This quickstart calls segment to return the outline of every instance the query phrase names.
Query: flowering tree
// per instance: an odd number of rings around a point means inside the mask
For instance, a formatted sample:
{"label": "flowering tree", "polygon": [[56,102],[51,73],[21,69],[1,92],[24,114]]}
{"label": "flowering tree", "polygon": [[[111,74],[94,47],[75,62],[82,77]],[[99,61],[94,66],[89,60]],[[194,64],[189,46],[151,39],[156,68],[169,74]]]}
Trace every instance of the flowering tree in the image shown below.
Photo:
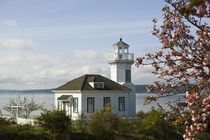
{"label": "flowering tree", "polygon": [[192,113],[188,114],[184,113],[184,106],[171,107],[171,112],[167,115],[171,118],[176,119],[175,124],[178,124],[182,122],[185,124],[185,134],[183,135],[184,139],[189,140],[193,139],[207,128],[207,121],[210,117],[210,86],[209,82],[210,64],[210,28],[207,22],[208,22],[210,15],[210,0],[165,0],[167,4],[162,10],[163,12],[163,25],[158,28],[156,19],[153,19],[154,24],[153,28],[152,35],[158,37],[162,45],[161,51],[151,54],[146,54],[145,57],[138,57],[136,63],[137,67],[140,65],[151,65],[154,69],[153,73],[162,81],[155,81],[153,86],[148,86],[147,91],[149,92],[154,90],[158,91],[158,96],[150,96],[146,98],[145,102],[148,103],[162,97],[177,94],[174,90],[172,92],[167,90],[169,88],[177,88],[185,86],[187,87],[186,92],[186,98],[185,100],[188,110]]}

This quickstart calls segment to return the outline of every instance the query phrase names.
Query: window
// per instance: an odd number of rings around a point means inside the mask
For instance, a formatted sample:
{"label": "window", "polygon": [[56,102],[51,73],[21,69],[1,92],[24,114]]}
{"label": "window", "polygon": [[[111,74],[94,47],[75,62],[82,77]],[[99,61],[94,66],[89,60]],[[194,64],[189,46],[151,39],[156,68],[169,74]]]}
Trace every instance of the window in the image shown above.
{"label": "window", "polygon": [[73,98],[73,111],[74,113],[78,113],[78,98]]}
{"label": "window", "polygon": [[62,104],[62,108],[63,106],[62,110],[66,111],[67,114],[70,114],[70,102],[68,101],[63,101]]}
{"label": "window", "polygon": [[97,89],[103,89],[104,87],[104,83],[102,82],[94,82],[94,88]]}
{"label": "window", "polygon": [[125,51],[125,53],[128,53],[128,48],[126,48]]}
{"label": "window", "polygon": [[114,52],[117,53],[118,53],[118,49],[116,48],[114,48]]}
{"label": "window", "polygon": [[122,54],[119,54],[119,59],[122,59]]}
{"label": "window", "polygon": [[110,97],[104,97],[104,108],[108,107],[108,103],[110,103]]}
{"label": "window", "polygon": [[92,97],[88,97],[87,100],[87,113],[93,113],[94,111],[94,98]]}
{"label": "window", "polygon": [[121,55],[122,51],[122,47],[119,47],[119,52]]}
{"label": "window", "polygon": [[131,70],[127,70],[125,71],[126,75],[126,82],[131,82]]}
{"label": "window", "polygon": [[119,97],[119,111],[125,111],[125,97]]}

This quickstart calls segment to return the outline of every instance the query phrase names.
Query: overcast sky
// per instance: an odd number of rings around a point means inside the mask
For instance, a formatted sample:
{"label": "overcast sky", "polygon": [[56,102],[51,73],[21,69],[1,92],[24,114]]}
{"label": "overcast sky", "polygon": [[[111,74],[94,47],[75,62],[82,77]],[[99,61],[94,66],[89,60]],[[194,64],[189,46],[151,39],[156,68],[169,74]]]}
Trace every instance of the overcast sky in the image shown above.
{"label": "overcast sky", "polygon": [[[0,89],[38,89],[55,88],[71,80],[84,74],[100,74],[110,78],[110,68],[107,62],[107,55],[113,52],[112,45],[122,37],[124,42],[130,44],[130,52],[134,53],[135,57],[144,55],[149,52],[154,52],[161,47],[158,39],[151,35],[152,25],[152,19],[155,17],[161,21],[161,9],[165,4],[163,0],[0,0]],[[149,67],[137,68],[133,65],[132,70],[132,81],[136,84],[148,84],[155,80]]]}

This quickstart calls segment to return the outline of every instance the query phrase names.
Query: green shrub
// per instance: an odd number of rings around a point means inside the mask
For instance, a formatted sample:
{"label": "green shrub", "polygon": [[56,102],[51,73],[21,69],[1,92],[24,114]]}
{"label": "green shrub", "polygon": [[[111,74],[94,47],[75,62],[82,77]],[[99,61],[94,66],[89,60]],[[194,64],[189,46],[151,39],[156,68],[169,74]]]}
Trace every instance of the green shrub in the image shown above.
{"label": "green shrub", "polygon": [[52,110],[54,111],[49,111],[42,113],[41,112],[41,116],[37,118],[36,124],[41,127],[45,129],[50,131],[52,135],[53,138],[57,136],[57,135],[60,136],[66,135],[70,128],[71,124],[71,119],[68,115],[67,116],[65,111],[56,110]]}
{"label": "green shrub", "polygon": [[[50,140],[48,139],[55,140],[99,140],[138,140],[176,140],[183,139],[182,136],[184,126],[177,126],[173,125],[173,120],[166,120],[165,118],[167,114],[161,109],[157,110],[153,108],[148,113],[141,112],[136,114],[142,119],[133,119],[121,118],[114,114],[112,114],[112,108],[110,104],[108,107],[94,114],[87,120],[83,113],[80,118],[72,125],[70,117],[66,115],[66,112],[62,111],[55,110],[46,112],[41,114],[41,116],[37,118],[36,126],[26,125],[19,125],[12,121],[0,117],[0,140]],[[204,140],[210,137],[209,129],[197,138],[199,140]],[[208,123],[208,129],[209,127],[209,121]]]}
{"label": "green shrub", "polygon": [[148,112],[144,114],[142,113],[140,114],[144,117],[143,118],[139,124],[138,123],[139,126],[136,125],[137,128],[136,129],[139,134],[138,137],[145,140],[168,140],[168,139],[172,140],[176,140],[183,139],[181,135],[177,133],[177,129],[172,123],[170,120],[166,120],[165,117],[166,117],[166,113],[161,109],[156,110],[153,108]]}
{"label": "green shrub", "polygon": [[23,125],[11,124],[13,125],[8,125],[4,127],[1,127],[0,130],[0,139],[3,140],[49,140],[50,138],[48,133],[42,130],[38,129],[36,129],[38,128],[33,126],[27,125]]}
{"label": "green shrub", "polygon": [[136,117],[138,117],[142,119],[144,119],[146,114],[144,113],[146,112],[140,111],[136,113]]}
{"label": "green shrub", "polygon": [[79,113],[78,120],[76,120],[73,126],[73,129],[78,133],[84,134],[88,132],[88,127],[89,127],[87,118],[86,117],[84,114],[85,113],[81,113],[80,115]]}
{"label": "green shrub", "polygon": [[7,125],[16,124],[16,122],[14,120],[1,117],[0,118],[0,127],[6,126]]}
{"label": "green shrub", "polygon": [[114,139],[116,132],[117,129],[119,128],[120,118],[114,114],[111,113],[112,109],[111,105],[108,106],[108,107],[103,110],[98,111],[98,112],[91,116],[90,125],[90,129],[92,133],[96,135],[101,137],[101,139]]}

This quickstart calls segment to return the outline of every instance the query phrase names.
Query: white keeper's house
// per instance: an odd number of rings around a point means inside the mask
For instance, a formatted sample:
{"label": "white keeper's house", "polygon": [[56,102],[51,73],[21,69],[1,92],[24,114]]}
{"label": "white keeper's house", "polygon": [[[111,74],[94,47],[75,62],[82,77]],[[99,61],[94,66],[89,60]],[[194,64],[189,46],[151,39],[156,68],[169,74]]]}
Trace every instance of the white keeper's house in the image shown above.
{"label": "white keeper's house", "polygon": [[82,75],[82,76],[72,80],[61,86],[53,90],[55,94],[54,98],[55,102],[54,103],[56,108],[66,110],[67,114],[71,116],[73,120],[77,119],[79,114],[83,113],[88,116],[107,106],[110,102],[113,108],[112,112],[120,116],[130,117],[134,117],[136,114],[136,100],[135,85],[131,81],[131,67],[134,62],[134,54],[129,52],[129,45],[122,41],[120,37],[120,41],[114,44],[113,47],[114,52],[110,56],[108,62],[111,68],[111,79],[106,78],[100,75],[88,74]]}

